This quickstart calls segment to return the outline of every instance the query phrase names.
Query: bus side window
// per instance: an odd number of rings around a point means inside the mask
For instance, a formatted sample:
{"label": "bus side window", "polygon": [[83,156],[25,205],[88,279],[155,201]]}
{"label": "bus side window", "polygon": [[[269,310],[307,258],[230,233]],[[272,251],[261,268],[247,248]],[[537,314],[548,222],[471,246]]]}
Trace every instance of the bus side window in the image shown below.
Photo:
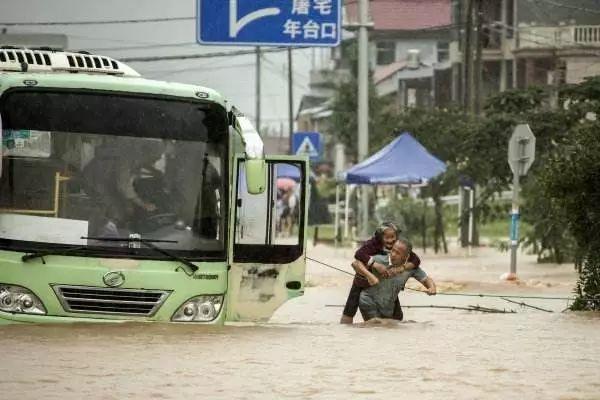
{"label": "bus side window", "polygon": [[298,245],[300,237],[300,214],[302,194],[301,185],[301,170],[298,165],[283,163],[273,164],[274,168],[274,196],[275,204],[274,217],[272,220],[272,243],[283,245]]}
{"label": "bus side window", "polygon": [[244,262],[291,262],[302,254],[303,232],[305,213],[303,209],[305,194],[303,188],[304,177],[302,164],[291,161],[281,161],[267,160],[268,185],[263,193],[256,195],[249,194],[245,185],[243,161],[238,166],[236,210],[236,225],[234,249],[234,260]]}
{"label": "bus side window", "polygon": [[236,209],[236,225],[235,240],[236,244],[249,244],[254,245],[267,244],[267,228],[266,223],[268,216],[268,189],[261,194],[253,195],[248,192],[246,184],[244,163],[240,161],[238,169],[238,177]]}

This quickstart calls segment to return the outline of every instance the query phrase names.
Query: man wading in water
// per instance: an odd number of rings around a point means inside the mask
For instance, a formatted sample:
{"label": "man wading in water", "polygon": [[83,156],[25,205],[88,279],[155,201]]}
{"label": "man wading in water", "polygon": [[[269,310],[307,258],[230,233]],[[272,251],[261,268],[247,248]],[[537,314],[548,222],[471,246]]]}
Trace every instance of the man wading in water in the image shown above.
{"label": "man wading in water", "polygon": [[390,252],[389,257],[385,255],[378,255],[374,256],[375,261],[388,266],[385,275],[376,270],[369,271],[362,262],[355,260],[352,265],[356,272],[366,277],[372,286],[361,291],[359,301],[359,307],[365,321],[377,318],[387,318],[402,319],[397,317],[395,307],[399,292],[404,289],[405,284],[408,279],[413,277],[426,287],[428,295],[436,295],[436,287],[434,281],[419,267],[406,270],[406,265],[412,250],[412,246],[408,240],[402,238],[395,241]]}
{"label": "man wading in water", "polygon": [[[374,270],[378,271],[382,276],[387,276],[388,264],[388,255],[393,245],[401,231],[396,225],[390,222],[384,222],[375,232],[372,238],[366,241],[355,253],[355,259],[361,262],[369,271]],[[353,323],[353,319],[359,307],[359,300],[361,291],[375,284],[374,282],[369,282],[367,278],[359,273],[356,273],[353,283],[346,302],[340,322],[349,324]],[[409,269],[419,267],[420,263],[419,257],[411,251],[405,269]],[[398,320],[402,320],[403,316],[398,300],[396,298],[395,305],[395,312],[393,318]],[[385,261],[384,263],[375,262],[374,256],[378,254],[384,255]]]}

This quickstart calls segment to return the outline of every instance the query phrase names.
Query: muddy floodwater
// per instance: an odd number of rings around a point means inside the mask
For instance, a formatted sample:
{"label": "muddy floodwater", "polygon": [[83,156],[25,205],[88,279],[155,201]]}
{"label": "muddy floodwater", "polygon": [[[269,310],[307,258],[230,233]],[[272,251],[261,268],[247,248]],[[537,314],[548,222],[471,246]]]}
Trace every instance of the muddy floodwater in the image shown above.
{"label": "muddy floodwater", "polygon": [[[526,303],[555,312],[551,313],[523,307],[497,298],[440,295],[432,297],[410,291],[400,293],[402,305],[482,306],[517,311],[513,314],[491,314],[436,308],[404,308],[406,322],[381,326],[341,326],[338,322],[351,280],[349,275],[308,262],[306,295],[284,304],[268,323],[227,325],[223,327],[189,325],[128,323],[124,324],[40,326],[25,325],[0,327],[0,399],[289,399],[417,399],[421,400],[486,399],[600,399],[600,313],[561,313],[568,304],[563,300],[526,299]],[[519,284],[501,283],[497,277],[507,269],[508,254],[491,249],[478,249],[471,257],[459,252],[441,256],[428,253],[423,256],[423,267],[437,283],[440,292],[482,293],[570,297],[577,277],[572,265],[539,265],[533,256],[519,255]],[[310,256],[348,270],[353,249],[335,250],[325,246],[310,246]]]}
{"label": "muddy floodwater", "polygon": [[[367,399],[600,399],[600,316],[592,314],[559,313],[564,303],[537,301],[530,302],[559,312],[552,313],[524,309],[497,299],[452,298],[453,305],[477,305],[514,309],[517,314],[485,314],[424,308],[405,309],[406,318],[414,322],[382,326],[341,326],[336,324],[341,308],[326,306],[344,301],[345,287],[308,288],[306,296],[288,303],[267,324],[226,326],[221,328],[163,324],[80,325],[60,326],[11,326],[0,328],[0,398],[5,399],[278,399],[282,398]],[[450,300],[441,296],[433,298],[417,293],[402,293],[403,304],[448,304]]]}

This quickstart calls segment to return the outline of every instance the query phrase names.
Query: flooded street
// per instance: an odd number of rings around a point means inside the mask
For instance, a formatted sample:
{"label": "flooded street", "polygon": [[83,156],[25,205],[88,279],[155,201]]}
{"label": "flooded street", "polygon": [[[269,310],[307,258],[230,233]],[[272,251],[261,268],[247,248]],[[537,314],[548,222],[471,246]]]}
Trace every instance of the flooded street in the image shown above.
{"label": "flooded street", "polygon": [[[186,398],[241,399],[313,398],[324,399],[366,398],[371,399],[504,399],[518,397],[524,399],[600,399],[600,315],[588,313],[561,313],[567,304],[563,301],[524,300],[529,304],[555,311],[550,313],[520,307],[497,298],[442,296],[431,297],[408,291],[400,294],[403,305],[442,305],[461,306],[476,305],[516,310],[516,314],[493,314],[430,308],[406,308],[404,323],[381,326],[342,326],[337,323],[349,284],[344,274],[309,267],[309,285],[305,296],[286,303],[267,324],[236,324],[220,328],[194,325],[144,324],[53,326],[10,326],[1,328],[0,398],[29,399],[182,399]],[[498,287],[497,291],[567,296],[570,289],[557,283],[566,268],[554,271],[547,279],[551,287],[516,288]],[[451,285],[433,263],[443,266],[443,259],[430,261],[441,291]],[[480,264],[488,271],[495,266],[480,257]],[[456,259],[456,273],[463,268]],[[475,290],[467,284],[461,291]],[[536,275],[531,269],[522,273]]]}

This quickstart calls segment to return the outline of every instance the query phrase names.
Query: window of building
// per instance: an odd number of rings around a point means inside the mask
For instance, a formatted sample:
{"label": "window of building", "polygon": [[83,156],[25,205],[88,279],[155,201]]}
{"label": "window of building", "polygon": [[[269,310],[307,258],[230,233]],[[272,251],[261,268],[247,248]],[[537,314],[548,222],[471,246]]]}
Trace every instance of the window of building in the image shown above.
{"label": "window of building", "polygon": [[442,62],[450,60],[449,59],[449,43],[447,42],[439,42],[437,45],[437,56],[438,62]]}
{"label": "window of building", "polygon": [[377,65],[385,65],[393,63],[395,60],[395,42],[391,41],[381,41],[377,43]]}

